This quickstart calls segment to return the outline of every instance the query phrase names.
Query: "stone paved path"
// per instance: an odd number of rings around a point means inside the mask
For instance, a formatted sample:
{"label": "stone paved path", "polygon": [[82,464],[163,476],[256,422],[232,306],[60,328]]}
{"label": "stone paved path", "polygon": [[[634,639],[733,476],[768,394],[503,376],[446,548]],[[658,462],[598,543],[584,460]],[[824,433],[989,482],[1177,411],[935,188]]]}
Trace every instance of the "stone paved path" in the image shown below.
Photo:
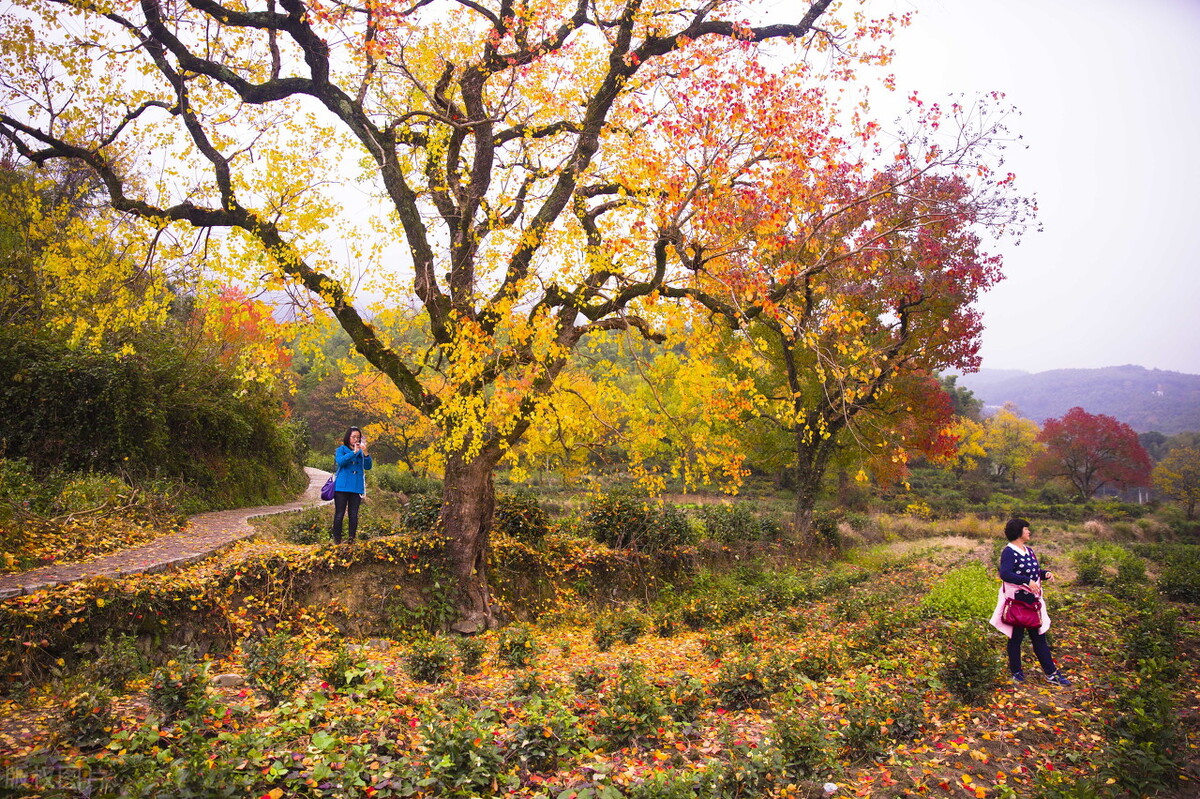
{"label": "stone paved path", "polygon": [[297,500],[286,504],[203,513],[190,517],[187,526],[179,532],[160,537],[140,546],[122,550],[82,564],[53,565],[19,573],[0,575],[0,599],[31,593],[62,583],[76,581],[98,576],[117,577],[140,573],[153,573],[182,567],[210,557],[238,541],[253,535],[254,531],[248,522],[255,517],[298,510],[320,503],[319,491],[330,473],[306,466],[310,485]]}

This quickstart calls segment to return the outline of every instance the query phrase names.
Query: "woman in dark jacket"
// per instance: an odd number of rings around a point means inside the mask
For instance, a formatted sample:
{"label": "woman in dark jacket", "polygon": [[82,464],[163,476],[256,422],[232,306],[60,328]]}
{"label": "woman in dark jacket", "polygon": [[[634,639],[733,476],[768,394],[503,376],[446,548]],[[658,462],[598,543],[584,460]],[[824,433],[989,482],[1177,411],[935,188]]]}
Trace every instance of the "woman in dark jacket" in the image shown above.
{"label": "woman in dark jacket", "polygon": [[348,542],[354,542],[356,535],[359,508],[365,492],[365,471],[372,468],[372,460],[367,449],[367,444],[359,428],[351,426],[346,433],[341,446],[335,452],[336,471],[334,501],[335,510],[331,535],[335,544],[342,543],[342,527],[343,517],[348,514]]}
{"label": "woman in dark jacket", "polygon": [[[1041,568],[1034,552],[1028,545],[1031,534],[1029,522],[1020,518],[1013,518],[1006,524],[1005,535],[1009,543],[1002,551],[999,566],[999,575],[1004,584],[1001,588],[996,610],[991,621],[994,626],[1009,637],[1007,652],[1009,666],[1014,682],[1023,683],[1025,678],[1021,664],[1021,647],[1026,628],[1006,624],[1000,619],[1005,598],[1013,598],[1020,601],[1033,602],[1042,599],[1042,580],[1054,580],[1054,574]],[[1041,624],[1038,629],[1028,629],[1035,653],[1048,681],[1063,688],[1072,684],[1056,667],[1046,636],[1050,623],[1043,601],[1041,607]]]}

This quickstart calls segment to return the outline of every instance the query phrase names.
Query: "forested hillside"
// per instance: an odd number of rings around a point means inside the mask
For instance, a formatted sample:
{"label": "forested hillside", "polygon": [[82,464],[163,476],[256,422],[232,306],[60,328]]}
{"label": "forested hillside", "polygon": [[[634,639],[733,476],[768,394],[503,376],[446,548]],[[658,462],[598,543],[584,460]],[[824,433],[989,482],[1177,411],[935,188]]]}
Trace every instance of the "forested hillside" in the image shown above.
{"label": "forested hillside", "polygon": [[985,370],[959,378],[959,384],[969,389],[989,407],[999,407],[1008,402],[1016,403],[1023,415],[1040,423],[1048,418],[1060,416],[1073,407],[1080,406],[1091,412],[1110,415],[1129,425],[1138,432],[1157,431],[1168,434],[1200,429],[1200,376],[1128,365],[1098,369],[1065,369],[1030,374],[1005,370]]}

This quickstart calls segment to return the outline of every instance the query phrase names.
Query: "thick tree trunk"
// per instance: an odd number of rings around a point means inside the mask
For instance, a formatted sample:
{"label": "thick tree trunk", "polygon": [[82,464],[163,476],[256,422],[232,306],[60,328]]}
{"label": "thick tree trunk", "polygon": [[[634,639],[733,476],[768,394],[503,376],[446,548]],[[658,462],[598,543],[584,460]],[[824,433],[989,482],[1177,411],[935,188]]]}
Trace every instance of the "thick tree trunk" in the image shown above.
{"label": "thick tree trunk", "polygon": [[820,492],[822,482],[828,461],[829,453],[822,443],[806,443],[797,435],[796,453],[797,457],[795,490],[796,494],[795,515],[795,525],[797,530],[808,535],[811,542],[816,540],[813,522],[815,504]]}
{"label": "thick tree trunk", "polygon": [[457,591],[455,603],[458,618],[452,625],[452,630],[465,634],[473,634],[498,626],[491,603],[487,577],[486,558],[488,539],[492,525],[495,500],[493,477],[495,460],[484,455],[468,461],[452,457],[446,467],[441,521],[449,539],[448,550],[451,573]]}
{"label": "thick tree trunk", "polygon": [[813,520],[815,504],[819,491],[822,476],[806,464],[801,464],[795,489],[796,493],[796,499],[794,523],[797,531],[803,532],[811,540],[815,540],[813,525]]}

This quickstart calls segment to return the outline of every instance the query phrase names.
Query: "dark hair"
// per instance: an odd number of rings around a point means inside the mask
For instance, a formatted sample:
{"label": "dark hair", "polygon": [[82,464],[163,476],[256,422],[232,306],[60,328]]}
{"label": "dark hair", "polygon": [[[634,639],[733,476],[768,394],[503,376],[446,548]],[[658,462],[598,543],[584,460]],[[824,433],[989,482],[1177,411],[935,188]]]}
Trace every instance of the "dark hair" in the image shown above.
{"label": "dark hair", "polygon": [[350,446],[350,437],[351,433],[357,431],[361,433],[361,429],[355,426],[350,426],[347,430],[344,436],[343,440],[343,444],[348,447]]}
{"label": "dark hair", "polygon": [[1005,535],[1008,541],[1015,541],[1020,538],[1025,528],[1030,527],[1030,523],[1026,520],[1022,518],[1013,518],[1006,523],[1005,530]]}

